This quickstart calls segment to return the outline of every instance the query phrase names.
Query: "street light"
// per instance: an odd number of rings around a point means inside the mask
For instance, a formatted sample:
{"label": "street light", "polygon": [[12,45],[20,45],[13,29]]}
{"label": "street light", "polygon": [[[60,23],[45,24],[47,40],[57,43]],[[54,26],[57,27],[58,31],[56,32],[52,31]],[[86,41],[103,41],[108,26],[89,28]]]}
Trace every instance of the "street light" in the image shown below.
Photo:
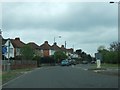
{"label": "street light", "polygon": [[56,39],[57,38],[61,38],[61,36],[57,36],[59,37],[54,37],[54,44]]}
{"label": "street light", "polygon": [[[57,36],[59,37],[54,37],[54,44],[53,45],[55,44],[56,40],[56,38],[61,38],[61,36]],[[55,59],[55,55],[54,56],[55,53],[55,46],[53,46],[54,51],[54,55],[53,53],[54,57],[54,61]],[[55,61],[55,63],[56,63],[56,62]]]}
{"label": "street light", "polygon": [[109,3],[116,3],[120,4],[120,0],[119,2],[110,1]]}

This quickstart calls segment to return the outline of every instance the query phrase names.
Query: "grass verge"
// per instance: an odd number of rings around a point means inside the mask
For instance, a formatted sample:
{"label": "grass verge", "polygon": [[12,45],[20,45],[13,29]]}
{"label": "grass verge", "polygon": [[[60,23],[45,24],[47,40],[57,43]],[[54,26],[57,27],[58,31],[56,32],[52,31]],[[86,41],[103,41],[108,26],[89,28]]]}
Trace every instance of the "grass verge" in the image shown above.
{"label": "grass verge", "polygon": [[23,74],[25,73],[23,72],[27,72],[33,70],[35,68],[27,68],[23,69],[19,69],[13,70],[7,72],[6,70],[6,72],[2,72],[2,84],[3,84],[9,81],[10,80],[11,80]]}

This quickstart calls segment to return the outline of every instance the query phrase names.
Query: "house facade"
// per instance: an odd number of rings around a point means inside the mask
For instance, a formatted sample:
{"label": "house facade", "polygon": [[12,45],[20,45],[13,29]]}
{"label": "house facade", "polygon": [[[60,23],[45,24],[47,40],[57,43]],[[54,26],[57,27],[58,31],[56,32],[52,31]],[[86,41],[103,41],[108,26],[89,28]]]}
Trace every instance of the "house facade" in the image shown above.
{"label": "house facade", "polygon": [[[15,58],[19,56],[21,56],[20,50],[24,45],[28,45],[35,50],[35,55],[43,57],[48,56],[55,55],[53,54],[57,51],[63,51],[67,56],[71,56],[73,53],[73,49],[72,48],[68,49],[65,48],[64,45],[61,45],[61,47],[58,46],[56,42],[52,45],[49,44],[48,41],[46,41],[41,45],[40,46],[33,42],[30,42],[26,44],[19,39],[21,38],[16,38],[14,39],[2,39],[3,43],[2,41],[2,45],[7,47],[7,53],[5,55],[6,58],[9,58],[7,57],[11,58]],[[9,51],[9,55],[8,53]]]}
{"label": "house facade", "polygon": [[46,41],[41,45],[40,45],[39,49],[40,49],[42,56],[43,57],[47,56],[51,56],[52,54],[51,55],[52,50],[51,52],[51,47],[48,43],[48,41]]}
{"label": "house facade", "polygon": [[[21,41],[20,42],[20,38],[16,38],[14,39],[7,39],[5,40],[4,38],[3,43],[3,47],[4,45],[7,49],[7,53],[5,55],[6,58],[15,58],[16,56],[20,56],[21,55],[20,50],[20,49],[26,44]],[[9,52],[9,53],[8,54],[8,52]]]}
{"label": "house facade", "polygon": [[42,54],[40,50],[38,49],[40,48],[36,43],[32,42],[31,42],[26,45],[29,45],[34,51],[34,56],[42,56]]}
{"label": "house facade", "polygon": [[51,47],[51,55],[55,55],[53,54],[57,51],[60,51],[62,49],[57,45],[56,41]]}

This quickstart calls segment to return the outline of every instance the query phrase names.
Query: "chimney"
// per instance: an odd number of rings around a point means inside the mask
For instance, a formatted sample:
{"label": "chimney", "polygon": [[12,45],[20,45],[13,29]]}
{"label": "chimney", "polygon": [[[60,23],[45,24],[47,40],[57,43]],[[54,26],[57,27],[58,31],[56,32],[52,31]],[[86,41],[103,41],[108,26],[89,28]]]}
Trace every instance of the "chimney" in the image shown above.
{"label": "chimney", "polygon": [[61,48],[64,48],[64,45],[62,45]]}
{"label": "chimney", "polygon": [[56,41],[54,44],[55,45],[57,45]]}
{"label": "chimney", "polygon": [[43,42],[46,44],[48,44],[48,41]]}
{"label": "chimney", "polygon": [[16,38],[15,39],[15,40],[19,40],[20,42],[20,38],[18,37]]}

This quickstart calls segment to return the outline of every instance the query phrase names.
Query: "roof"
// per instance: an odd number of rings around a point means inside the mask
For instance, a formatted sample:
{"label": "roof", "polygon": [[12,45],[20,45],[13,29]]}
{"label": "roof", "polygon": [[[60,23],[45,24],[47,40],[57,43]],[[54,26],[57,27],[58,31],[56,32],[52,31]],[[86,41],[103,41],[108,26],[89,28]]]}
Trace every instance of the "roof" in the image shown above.
{"label": "roof", "polygon": [[16,38],[14,39],[10,39],[12,44],[13,44],[14,48],[20,48],[24,46],[26,44],[24,42],[20,41],[20,38]]}
{"label": "roof", "polygon": [[4,45],[8,39],[6,39],[2,38],[2,45]]}
{"label": "roof", "polygon": [[26,45],[28,45],[32,48],[35,49],[39,49],[40,48],[36,43],[32,42],[31,42]]}
{"label": "roof", "polygon": [[67,52],[73,53],[73,48],[69,48],[71,49],[67,49],[66,48]]}
{"label": "roof", "polygon": [[62,52],[63,51],[67,51],[66,50],[64,46],[63,44],[61,47]]}
{"label": "roof", "polygon": [[54,43],[51,47],[52,50],[60,50],[61,49],[58,45],[57,47],[57,43]]}
{"label": "roof", "polygon": [[40,47],[40,49],[44,50],[48,50],[52,48],[51,47],[48,43],[48,41],[45,41],[44,44],[43,43]]}

